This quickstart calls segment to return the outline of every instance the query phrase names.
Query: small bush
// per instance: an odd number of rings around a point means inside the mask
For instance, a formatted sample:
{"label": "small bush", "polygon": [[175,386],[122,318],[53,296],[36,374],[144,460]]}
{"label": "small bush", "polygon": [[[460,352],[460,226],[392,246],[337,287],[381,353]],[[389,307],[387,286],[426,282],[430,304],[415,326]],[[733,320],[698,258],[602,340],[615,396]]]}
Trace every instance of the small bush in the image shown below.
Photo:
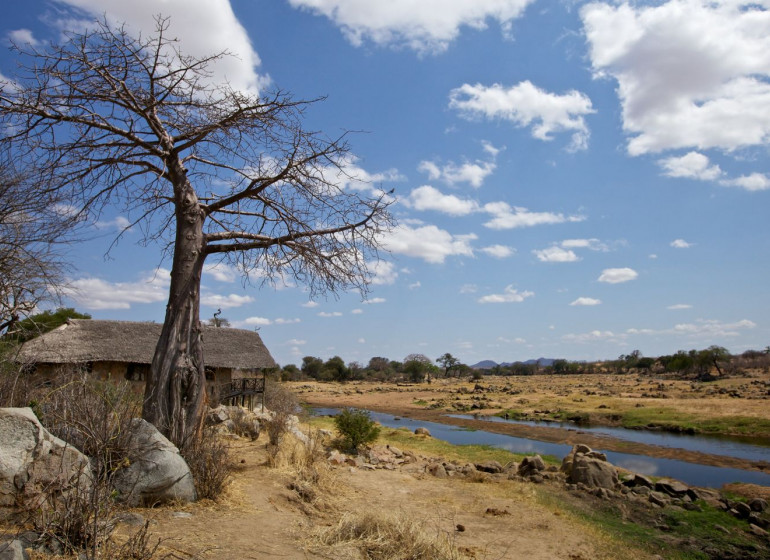
{"label": "small bush", "polygon": [[334,418],[335,424],[337,429],[340,433],[342,446],[347,450],[355,452],[363,445],[374,442],[379,437],[380,429],[376,422],[371,419],[368,411],[357,409],[346,408]]}
{"label": "small bush", "polygon": [[229,446],[222,440],[217,437],[215,433],[209,430],[204,430],[200,438],[192,438],[180,449],[180,453],[187,463],[192,475],[198,499],[209,499],[216,500],[222,495],[230,479],[235,467],[230,454]]}

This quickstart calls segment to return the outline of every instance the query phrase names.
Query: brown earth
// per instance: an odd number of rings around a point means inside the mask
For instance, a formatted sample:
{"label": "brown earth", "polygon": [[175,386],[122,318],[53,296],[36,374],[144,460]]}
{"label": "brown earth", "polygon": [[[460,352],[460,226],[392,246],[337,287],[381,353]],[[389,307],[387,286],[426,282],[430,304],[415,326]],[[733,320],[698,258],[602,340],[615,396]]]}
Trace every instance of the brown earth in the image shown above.
{"label": "brown earth", "polygon": [[138,511],[153,518],[152,532],[164,537],[164,549],[184,558],[269,559],[339,559],[363,557],[355,545],[322,545],[313,535],[335,525],[344,516],[360,516],[372,512],[392,515],[420,528],[427,535],[453,547],[457,558],[486,559],[574,560],[634,558],[640,560],[651,557],[646,553],[623,548],[596,529],[578,521],[556,505],[547,505],[537,498],[534,484],[514,481],[480,484],[451,478],[438,479],[422,473],[337,467],[326,475],[326,498],[321,500],[321,506],[304,502],[289,488],[296,475],[290,468],[269,468],[265,443],[239,440],[233,444],[234,456],[241,466],[223,503],[204,502],[173,508]]}
{"label": "brown earth", "polygon": [[[702,386],[685,381],[668,381],[663,384],[653,380],[639,381],[635,375],[587,375],[576,378],[572,376],[536,376],[521,378],[487,378],[478,382],[489,389],[476,412],[481,415],[494,414],[504,409],[523,406],[534,412],[562,407],[580,411],[592,411],[608,409],[624,410],[636,406],[667,407],[680,412],[719,415],[739,415],[770,418],[770,407],[767,400],[768,379],[728,379],[707,388],[717,395],[703,393]],[[631,442],[600,434],[591,434],[580,430],[546,426],[494,423],[479,420],[449,417],[447,407],[431,408],[430,403],[458,402],[451,399],[465,399],[464,404],[472,402],[475,382],[441,379],[429,384],[401,386],[363,382],[345,384],[313,383],[294,383],[292,389],[304,404],[317,407],[355,407],[406,417],[555,443],[574,444],[579,443],[611,451],[674,459],[714,466],[770,472],[770,463]],[[738,386],[745,395],[741,398],[730,396]],[[665,390],[666,398],[643,396]]]}

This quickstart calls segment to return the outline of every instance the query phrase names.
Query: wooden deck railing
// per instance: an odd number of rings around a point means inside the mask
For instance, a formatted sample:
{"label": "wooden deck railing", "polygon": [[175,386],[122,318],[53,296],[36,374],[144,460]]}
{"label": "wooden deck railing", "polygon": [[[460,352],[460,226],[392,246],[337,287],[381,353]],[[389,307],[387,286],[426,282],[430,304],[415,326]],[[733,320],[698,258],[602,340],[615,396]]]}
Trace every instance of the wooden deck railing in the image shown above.
{"label": "wooden deck railing", "polygon": [[264,406],[264,395],[266,383],[265,376],[258,378],[240,378],[218,386],[217,394],[218,402],[233,405],[239,405],[244,406],[248,404],[249,408],[253,408],[253,397],[258,394],[262,394],[262,403]]}

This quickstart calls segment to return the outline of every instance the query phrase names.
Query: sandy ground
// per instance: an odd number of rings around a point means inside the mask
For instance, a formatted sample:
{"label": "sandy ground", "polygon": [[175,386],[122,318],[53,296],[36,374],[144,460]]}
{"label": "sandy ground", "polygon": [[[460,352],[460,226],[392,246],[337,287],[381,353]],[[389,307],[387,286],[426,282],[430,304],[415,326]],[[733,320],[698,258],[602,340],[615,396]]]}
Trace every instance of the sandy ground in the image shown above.
{"label": "sandy ground", "polygon": [[[309,508],[287,486],[293,478],[289,470],[267,467],[264,440],[252,443],[241,440],[234,443],[236,461],[243,461],[225,500],[219,504],[203,502],[182,507],[139,512],[154,518],[152,533],[165,535],[164,547],[182,557],[194,554],[197,558],[264,559],[362,558],[355,547],[323,546],[311,537],[313,533],[335,524],[344,515],[361,515],[367,512],[379,512],[404,518],[420,525],[427,534],[454,544],[461,558],[489,559],[574,560],[633,557],[640,560],[646,555],[620,549],[605,536],[573,519],[555,506],[541,505],[536,498],[534,485],[522,482],[472,483],[457,479],[437,479],[424,474],[382,470],[372,471],[347,467],[335,467],[332,472],[331,506],[320,510]],[[490,507],[498,515],[486,513]],[[457,532],[458,523],[465,529]]]}
{"label": "sandy ground", "polygon": [[[686,381],[669,381],[662,383],[652,380],[639,381],[636,375],[592,375],[576,378],[572,376],[542,376],[503,378],[486,378],[478,382],[440,379],[428,384],[401,386],[363,382],[340,384],[298,382],[289,385],[304,404],[320,407],[357,407],[396,415],[556,443],[574,444],[579,443],[606,450],[676,459],[713,466],[770,471],[770,463],[630,442],[599,434],[592,434],[576,429],[483,422],[478,420],[453,418],[446,415],[453,411],[447,407],[429,408],[432,403],[446,404],[480,402],[479,414],[493,414],[505,408],[524,409],[534,413],[539,410],[560,408],[589,412],[627,409],[638,405],[660,407],[688,413],[755,416],[761,418],[770,418],[770,405],[767,399],[768,378],[734,378],[706,386],[708,393],[704,393],[703,384],[695,385]],[[485,386],[481,401],[472,391],[477,383]],[[740,387],[743,397],[739,398],[718,391],[737,391]],[[666,399],[656,396],[665,391]]]}

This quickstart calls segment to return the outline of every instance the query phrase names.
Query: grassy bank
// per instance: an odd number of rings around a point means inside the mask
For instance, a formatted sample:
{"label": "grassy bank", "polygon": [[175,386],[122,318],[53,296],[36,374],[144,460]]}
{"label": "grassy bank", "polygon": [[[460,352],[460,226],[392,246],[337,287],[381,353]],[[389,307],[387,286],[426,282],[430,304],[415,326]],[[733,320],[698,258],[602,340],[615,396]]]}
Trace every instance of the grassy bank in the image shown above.
{"label": "grassy bank", "polygon": [[[585,530],[607,543],[606,549],[614,551],[612,558],[634,558],[634,550],[674,560],[705,560],[715,558],[759,558],[768,551],[755,536],[749,534],[747,523],[700,500],[691,511],[680,507],[657,508],[645,503],[636,503],[623,498],[601,499],[585,492],[569,492],[561,483],[537,484],[525,482],[503,482],[499,492],[507,494],[507,485],[527,486],[539,505],[547,507],[557,516],[565,516],[584,526]],[[454,445],[429,437],[416,435],[406,428],[383,428],[377,444],[394,446],[424,456],[439,456],[449,461],[476,463],[494,460],[504,465],[521,461],[523,455],[492,447],[477,445]],[[334,421],[329,417],[313,418],[308,422],[315,427],[334,430]],[[552,464],[561,463],[557,457],[543,457]]]}

